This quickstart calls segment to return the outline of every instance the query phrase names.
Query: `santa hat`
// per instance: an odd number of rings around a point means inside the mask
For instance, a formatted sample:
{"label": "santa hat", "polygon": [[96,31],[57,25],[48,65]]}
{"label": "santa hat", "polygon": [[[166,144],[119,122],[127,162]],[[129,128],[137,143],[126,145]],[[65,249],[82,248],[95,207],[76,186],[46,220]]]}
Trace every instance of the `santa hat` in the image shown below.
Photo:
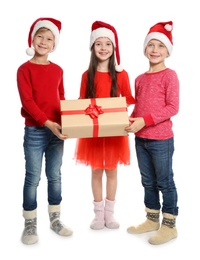
{"label": "santa hat", "polygon": [[143,50],[145,55],[145,50],[148,43],[151,39],[155,39],[160,41],[165,45],[168,50],[169,55],[171,55],[173,47],[172,35],[173,25],[172,21],[168,21],[170,22],[162,22],[158,23],[151,27],[146,37],[144,42],[144,46]]}
{"label": "santa hat", "polygon": [[115,52],[115,63],[116,61],[115,70],[119,72],[120,72],[124,69],[120,66],[120,56],[119,49],[118,38],[117,33],[114,27],[109,24],[99,21],[95,21],[92,25],[92,30],[90,38],[90,51],[92,46],[98,37],[108,37],[112,42],[114,46]]}
{"label": "santa hat", "polygon": [[51,31],[55,37],[55,43],[53,51],[55,50],[58,44],[60,31],[61,29],[61,22],[55,19],[51,18],[39,18],[34,22],[30,28],[29,34],[28,37],[28,45],[29,47],[26,51],[27,55],[32,56],[35,54],[35,50],[30,46],[32,46],[32,42],[35,34],[38,30],[39,29],[43,27],[48,29],[51,30]]}

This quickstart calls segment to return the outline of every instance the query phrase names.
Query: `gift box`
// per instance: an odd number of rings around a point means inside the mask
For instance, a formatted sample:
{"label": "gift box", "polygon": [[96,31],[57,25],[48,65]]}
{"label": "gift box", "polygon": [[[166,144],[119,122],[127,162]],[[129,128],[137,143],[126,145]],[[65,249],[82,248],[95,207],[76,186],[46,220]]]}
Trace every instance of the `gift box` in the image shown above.
{"label": "gift box", "polygon": [[128,136],[127,132],[125,131],[125,127],[129,125],[129,120],[127,106],[125,97],[115,97],[111,98],[96,98],[88,99],[66,100],[61,100],[61,120],[62,134],[68,135],[68,138],[80,138],[114,136]]}

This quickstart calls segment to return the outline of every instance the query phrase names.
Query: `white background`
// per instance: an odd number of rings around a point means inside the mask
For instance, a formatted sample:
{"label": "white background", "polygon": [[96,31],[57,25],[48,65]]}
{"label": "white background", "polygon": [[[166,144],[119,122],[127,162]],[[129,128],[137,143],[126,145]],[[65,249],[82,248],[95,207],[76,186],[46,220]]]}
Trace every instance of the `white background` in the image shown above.
{"label": "white background", "polygon": [[[1,154],[0,225],[1,243],[0,258],[5,260],[14,258],[25,259],[87,259],[123,259],[127,260],[139,258],[154,259],[159,257],[163,259],[178,259],[182,256],[196,260],[200,257],[198,248],[199,222],[199,129],[199,107],[199,50],[199,10],[197,0],[183,1],[142,0],[138,1],[122,0],[103,0],[99,1],[91,0],[56,1],[48,0],[22,1],[8,0],[0,3],[0,13],[1,39],[0,43],[1,59],[0,93],[1,103]],[[61,217],[63,222],[74,230],[73,236],[65,238],[56,235],[50,230],[47,209],[47,197],[46,178],[44,172],[38,189],[38,227],[39,243],[31,246],[23,245],[20,240],[24,224],[24,220],[22,216],[22,191],[24,178],[23,137],[24,121],[20,114],[21,105],[17,89],[16,78],[16,72],[19,65],[29,59],[25,52],[27,47],[28,33],[31,25],[38,17],[52,17],[62,21],[62,27],[59,44],[57,50],[49,56],[50,60],[57,63],[63,67],[66,93],[66,99],[78,99],[81,75],[88,67],[90,55],[89,46],[89,40],[92,24],[96,19],[112,24],[118,31],[121,64],[129,74],[132,89],[134,94],[134,80],[136,76],[148,69],[148,62],[143,53],[143,41],[150,27],[158,22],[172,20],[174,24],[173,36],[174,46],[172,56],[166,61],[166,65],[177,72],[180,82],[180,113],[173,118],[175,138],[174,172],[179,198],[179,215],[177,219],[178,238],[166,244],[158,246],[151,246],[147,241],[150,234],[136,235],[131,235],[126,232],[127,227],[145,220],[145,214],[143,200],[143,193],[134,148],[134,136],[130,135],[132,159],[130,166],[119,167],[118,184],[115,213],[116,217],[121,224],[119,230],[109,230],[93,231],[88,227],[94,216],[93,212],[92,195],[90,181],[90,168],[80,165],[76,165],[73,159],[75,139],[66,140],[62,172],[63,176],[63,196]]]}

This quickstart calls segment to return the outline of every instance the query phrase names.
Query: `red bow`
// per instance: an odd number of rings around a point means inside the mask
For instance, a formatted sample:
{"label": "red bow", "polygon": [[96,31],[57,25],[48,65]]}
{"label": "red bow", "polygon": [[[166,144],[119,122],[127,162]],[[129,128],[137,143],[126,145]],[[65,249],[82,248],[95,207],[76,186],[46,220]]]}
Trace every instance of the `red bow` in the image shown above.
{"label": "red bow", "polygon": [[104,113],[101,108],[101,106],[94,105],[90,104],[85,110],[85,114],[90,116],[92,119],[97,118],[98,118],[99,115],[103,113]]}

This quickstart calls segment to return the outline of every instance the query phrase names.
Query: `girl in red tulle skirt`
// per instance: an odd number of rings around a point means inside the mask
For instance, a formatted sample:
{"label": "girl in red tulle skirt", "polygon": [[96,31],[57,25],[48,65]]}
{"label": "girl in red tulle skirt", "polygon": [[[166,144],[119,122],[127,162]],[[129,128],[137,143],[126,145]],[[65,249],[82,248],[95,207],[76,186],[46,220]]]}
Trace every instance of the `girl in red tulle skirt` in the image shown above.
{"label": "girl in red tulle skirt", "polygon": [[[92,171],[92,189],[94,200],[93,200],[95,216],[90,226],[93,230],[101,229],[105,227],[110,228],[118,228],[119,224],[114,217],[114,208],[117,185],[117,164],[130,165],[130,149],[128,136],[116,136],[114,137],[81,138],[77,140],[75,152],[75,158],[76,162],[90,166]],[[122,96],[126,97],[127,106],[135,103],[131,91],[128,73],[121,68],[117,33],[114,27],[103,22],[97,21],[92,24],[92,30],[90,40],[91,57],[89,67],[82,75],[80,91],[80,98],[103,98],[118,97]],[[103,189],[103,175],[104,171],[106,175],[106,195],[104,200]]]}

